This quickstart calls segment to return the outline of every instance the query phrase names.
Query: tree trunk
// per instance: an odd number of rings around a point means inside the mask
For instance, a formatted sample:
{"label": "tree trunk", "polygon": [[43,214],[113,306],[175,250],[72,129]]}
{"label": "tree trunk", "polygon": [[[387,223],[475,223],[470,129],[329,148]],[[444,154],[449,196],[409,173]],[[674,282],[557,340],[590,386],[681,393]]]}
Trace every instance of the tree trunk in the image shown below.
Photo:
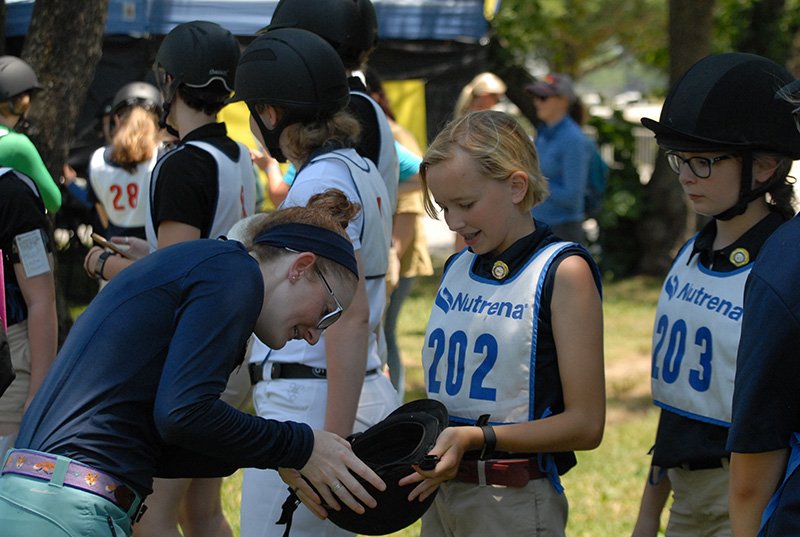
{"label": "tree trunk", "polygon": [[[36,0],[22,55],[23,59],[32,65],[44,90],[38,94],[28,116],[29,121],[25,131],[39,151],[45,164],[53,177],[58,178],[66,161],[75,126],[102,54],[102,41],[106,22],[109,0],[97,0],[90,2],[81,2],[73,0]],[[72,323],[68,306],[64,301],[62,289],[58,285],[56,289],[59,329],[59,342],[63,342]],[[57,282],[61,265],[56,263]]]}
{"label": "tree trunk", "polygon": [[65,162],[78,117],[83,107],[89,87],[102,54],[102,41],[106,20],[109,0],[98,0],[91,2],[76,2],[72,0],[36,0],[30,25],[22,53],[22,58],[33,66],[44,89],[38,96],[28,117],[31,125],[26,132],[34,142],[52,175],[58,178]]}
{"label": "tree trunk", "polygon": [[[670,169],[663,157],[663,151],[659,151],[652,177],[645,190],[646,209],[639,230],[644,248],[638,267],[640,273],[662,276],[668,272],[677,250],[696,229],[696,220],[674,172]],[[714,0],[670,0],[669,34],[670,84],[674,84],[689,67],[710,53],[713,24]]]}

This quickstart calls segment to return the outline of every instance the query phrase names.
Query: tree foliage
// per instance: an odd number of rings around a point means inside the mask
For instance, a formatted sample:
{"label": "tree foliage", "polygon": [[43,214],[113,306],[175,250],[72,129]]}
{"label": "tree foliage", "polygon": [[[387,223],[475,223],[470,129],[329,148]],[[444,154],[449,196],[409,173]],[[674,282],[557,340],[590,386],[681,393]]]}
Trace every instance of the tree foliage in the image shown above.
{"label": "tree foliage", "polygon": [[567,73],[575,79],[590,71],[615,62],[624,57],[632,55],[665,66],[667,8],[662,0],[520,0],[503,0],[493,24],[505,47],[512,52],[518,65],[528,65],[533,59],[545,62],[550,70]]}

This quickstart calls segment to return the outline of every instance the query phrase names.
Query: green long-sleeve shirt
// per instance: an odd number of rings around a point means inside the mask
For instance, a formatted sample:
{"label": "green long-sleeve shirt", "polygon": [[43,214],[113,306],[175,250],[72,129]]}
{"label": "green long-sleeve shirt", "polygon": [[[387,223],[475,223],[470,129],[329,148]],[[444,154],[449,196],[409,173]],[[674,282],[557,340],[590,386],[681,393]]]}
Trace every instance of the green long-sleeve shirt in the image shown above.
{"label": "green long-sleeve shirt", "polygon": [[54,213],[60,208],[62,200],[61,193],[56,183],[46,167],[37,149],[26,135],[16,132],[3,125],[0,125],[0,166],[10,167],[27,175],[36,183],[48,212]]}

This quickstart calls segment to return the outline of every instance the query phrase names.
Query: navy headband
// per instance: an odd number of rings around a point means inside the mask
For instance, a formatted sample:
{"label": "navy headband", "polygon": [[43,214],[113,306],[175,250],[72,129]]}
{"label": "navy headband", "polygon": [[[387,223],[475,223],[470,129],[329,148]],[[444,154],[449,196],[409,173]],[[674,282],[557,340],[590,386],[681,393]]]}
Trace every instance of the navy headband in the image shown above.
{"label": "navy headband", "polygon": [[348,239],[326,228],[303,223],[282,223],[264,229],[255,236],[253,243],[291,249],[302,252],[307,251],[331,260],[343,266],[358,276],[358,268],[352,244]]}

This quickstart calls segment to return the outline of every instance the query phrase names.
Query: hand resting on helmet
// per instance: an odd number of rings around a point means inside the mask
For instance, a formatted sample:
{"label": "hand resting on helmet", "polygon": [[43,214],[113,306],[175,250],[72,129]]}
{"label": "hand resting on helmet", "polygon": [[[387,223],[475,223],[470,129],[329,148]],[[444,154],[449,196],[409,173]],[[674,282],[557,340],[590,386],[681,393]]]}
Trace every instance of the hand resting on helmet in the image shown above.
{"label": "hand resting on helmet", "polygon": [[[339,511],[340,505],[336,497],[357,513],[364,513],[364,507],[357,501],[356,497],[369,507],[377,505],[376,501],[357,480],[350,470],[362,477],[380,491],[386,490],[386,485],[381,478],[354,454],[349,443],[335,434],[314,429],[314,446],[311,456],[305,466],[300,471],[284,468],[279,469],[280,476],[288,485],[295,489],[299,499],[316,515],[323,520],[328,514],[322,505],[323,499],[326,504]],[[334,491],[339,482],[343,485]]]}

